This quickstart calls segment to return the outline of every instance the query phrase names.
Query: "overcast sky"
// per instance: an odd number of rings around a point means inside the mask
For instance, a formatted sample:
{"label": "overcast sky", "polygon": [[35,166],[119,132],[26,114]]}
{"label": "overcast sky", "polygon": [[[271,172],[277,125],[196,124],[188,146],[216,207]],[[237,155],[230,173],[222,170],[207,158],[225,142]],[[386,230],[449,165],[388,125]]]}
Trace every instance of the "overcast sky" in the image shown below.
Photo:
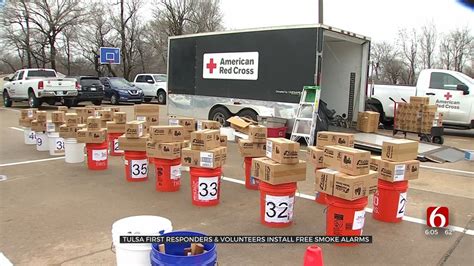
{"label": "overcast sky", "polygon": [[[469,25],[472,31],[474,27],[474,10],[462,5],[456,0],[344,0],[324,0],[324,24],[350,31],[370,37],[374,41],[393,41],[396,37],[398,30],[403,27],[410,28],[419,28],[427,22],[433,21],[439,32],[446,32],[457,27]],[[221,7],[224,14],[224,25],[226,29],[239,29],[286,25],[309,24],[318,23],[318,0],[221,0]]]}

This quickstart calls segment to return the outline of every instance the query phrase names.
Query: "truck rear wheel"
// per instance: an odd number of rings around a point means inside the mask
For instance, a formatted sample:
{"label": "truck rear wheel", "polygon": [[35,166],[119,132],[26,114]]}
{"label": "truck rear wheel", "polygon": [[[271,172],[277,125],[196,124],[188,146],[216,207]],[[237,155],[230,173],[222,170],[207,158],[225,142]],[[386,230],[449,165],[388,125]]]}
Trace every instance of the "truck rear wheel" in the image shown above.
{"label": "truck rear wheel", "polygon": [[5,89],[3,92],[3,99],[4,107],[11,107],[12,105],[12,101],[7,91]]}
{"label": "truck rear wheel", "polygon": [[228,126],[229,124],[227,121],[228,117],[229,119],[232,114],[228,111],[228,109],[224,107],[217,107],[210,112],[209,117],[210,120],[218,121],[222,126]]}
{"label": "truck rear wheel", "polygon": [[158,91],[157,95],[157,99],[159,104],[166,104],[166,92],[162,90]]}
{"label": "truck rear wheel", "polygon": [[246,117],[244,118],[250,119],[254,121],[257,121],[257,118],[258,114],[254,111],[250,109],[245,109],[240,111],[239,111],[237,115],[241,117]]}
{"label": "truck rear wheel", "polygon": [[28,104],[30,108],[38,108],[40,105],[40,101],[35,95],[33,91],[30,91],[29,94],[28,100]]}

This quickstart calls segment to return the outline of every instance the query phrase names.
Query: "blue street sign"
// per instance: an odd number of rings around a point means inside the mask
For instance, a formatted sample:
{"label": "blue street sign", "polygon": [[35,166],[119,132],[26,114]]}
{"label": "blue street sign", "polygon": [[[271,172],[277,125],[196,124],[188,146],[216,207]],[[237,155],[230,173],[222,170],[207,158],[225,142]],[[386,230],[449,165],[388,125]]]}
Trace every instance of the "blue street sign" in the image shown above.
{"label": "blue street sign", "polygon": [[100,64],[120,64],[120,48],[108,47],[100,47]]}

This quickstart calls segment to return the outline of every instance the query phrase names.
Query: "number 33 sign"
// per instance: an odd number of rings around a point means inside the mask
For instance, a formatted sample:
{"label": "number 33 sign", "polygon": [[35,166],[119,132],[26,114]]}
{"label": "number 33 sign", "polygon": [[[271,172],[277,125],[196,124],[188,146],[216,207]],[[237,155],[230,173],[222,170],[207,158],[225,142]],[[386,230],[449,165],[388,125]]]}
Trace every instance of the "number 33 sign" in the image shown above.
{"label": "number 33 sign", "polygon": [[291,221],[293,217],[293,213],[294,197],[284,196],[276,196],[266,195],[265,200],[265,222],[286,223]]}

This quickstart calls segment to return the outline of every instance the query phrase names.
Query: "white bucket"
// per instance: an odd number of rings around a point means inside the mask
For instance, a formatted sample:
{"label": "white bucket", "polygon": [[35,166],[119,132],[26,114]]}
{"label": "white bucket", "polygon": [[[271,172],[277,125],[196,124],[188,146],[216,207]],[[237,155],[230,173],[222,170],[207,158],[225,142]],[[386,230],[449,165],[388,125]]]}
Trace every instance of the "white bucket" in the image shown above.
{"label": "white bucket", "polygon": [[29,128],[25,128],[24,131],[24,143],[28,145],[36,145],[36,133]]}
{"label": "white bucket", "polygon": [[37,151],[49,151],[48,137],[46,133],[42,132],[36,132],[36,145]]}
{"label": "white bucket", "polygon": [[84,150],[85,144],[83,143],[78,143],[76,138],[68,138],[64,140],[65,146],[65,162],[68,163],[80,163],[84,161]]}
{"label": "white bucket", "polygon": [[127,265],[144,265],[148,266],[151,265],[150,256],[151,248],[152,248],[150,243],[146,244],[120,244],[120,236],[137,236],[141,235],[158,236],[172,231],[172,222],[164,217],[143,215],[144,216],[134,216],[121,219],[115,222],[112,226],[112,237],[116,252],[116,258],[117,266]]}
{"label": "white bucket", "polygon": [[233,128],[229,127],[221,127],[220,130],[220,134],[223,135],[227,136],[227,140],[233,142],[235,141],[235,130]]}
{"label": "white bucket", "polygon": [[49,144],[49,152],[51,156],[65,155],[65,146],[64,139],[60,137],[59,138],[59,133],[55,132],[50,132],[49,134],[48,132]]}

